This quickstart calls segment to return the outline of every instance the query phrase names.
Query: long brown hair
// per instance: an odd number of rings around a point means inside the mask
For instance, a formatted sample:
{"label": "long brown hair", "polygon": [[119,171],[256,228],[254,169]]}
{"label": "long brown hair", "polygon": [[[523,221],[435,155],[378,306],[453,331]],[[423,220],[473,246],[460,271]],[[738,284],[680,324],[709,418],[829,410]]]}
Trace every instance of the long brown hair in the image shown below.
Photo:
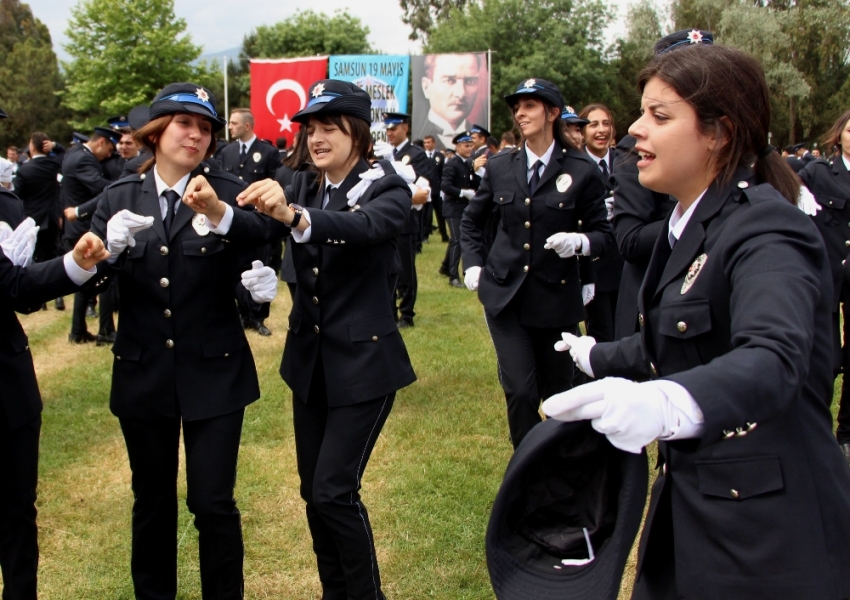
{"label": "long brown hair", "polygon": [[[559,109],[559,114],[555,119],[552,125],[553,138],[560,143],[563,148],[571,148],[576,150],[580,150],[566,133],[565,125],[563,121],[560,117],[560,109],[556,107],[537,95],[533,95],[534,98],[542,103],[547,113],[552,109]],[[518,103],[511,108],[514,126],[515,130],[519,130],[518,139],[514,152],[518,152],[524,146],[526,139],[517,125],[515,117],[517,110]]]}
{"label": "long brown hair", "polygon": [[656,56],[639,76],[639,87],[642,93],[650,79],[657,78],[671,86],[695,111],[704,133],[716,135],[728,141],[716,151],[715,158],[719,170],[718,180],[722,186],[729,182],[738,168],[753,165],[757,181],[769,183],[792,204],[796,204],[800,186],[799,179],[783,158],[767,146],[770,121],[770,99],[762,67],[754,57],[733,47],[718,45],[696,45]]}
{"label": "long brown hair", "polygon": [[[157,146],[160,138],[177,113],[171,113],[155,118],[133,133],[133,136],[136,141],[150,150],[152,156],[139,167],[139,173],[146,173],[154,166]],[[211,158],[214,154],[216,145],[214,136],[211,134],[209,145],[204,154],[204,159]]]}
{"label": "long brown hair", "polygon": [[825,133],[821,140],[821,147],[828,150],[831,153],[836,146],[837,146],[841,152],[840,137],[841,134],[850,119],[850,110],[846,110],[835,122],[826,134]]}

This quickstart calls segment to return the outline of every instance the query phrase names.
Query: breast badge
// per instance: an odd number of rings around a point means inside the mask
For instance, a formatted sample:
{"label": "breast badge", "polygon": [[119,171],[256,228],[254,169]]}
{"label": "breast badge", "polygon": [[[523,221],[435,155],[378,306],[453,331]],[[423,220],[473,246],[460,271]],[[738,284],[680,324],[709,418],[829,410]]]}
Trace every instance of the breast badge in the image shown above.
{"label": "breast badge", "polygon": [[259,163],[262,157],[262,156],[260,152],[254,152],[252,155],[252,157],[255,163]]}
{"label": "breast badge", "polygon": [[680,294],[683,295],[689,291],[707,260],[707,254],[704,253],[697,257],[689,268],[682,285]]}
{"label": "breast badge", "polygon": [[556,181],[556,187],[559,193],[564,193],[568,190],[572,183],[572,177],[568,174],[561,174]]}
{"label": "breast badge", "polygon": [[192,219],[192,226],[197,233],[201,236],[207,236],[210,232],[207,221],[205,215],[199,214],[201,213],[196,213]]}

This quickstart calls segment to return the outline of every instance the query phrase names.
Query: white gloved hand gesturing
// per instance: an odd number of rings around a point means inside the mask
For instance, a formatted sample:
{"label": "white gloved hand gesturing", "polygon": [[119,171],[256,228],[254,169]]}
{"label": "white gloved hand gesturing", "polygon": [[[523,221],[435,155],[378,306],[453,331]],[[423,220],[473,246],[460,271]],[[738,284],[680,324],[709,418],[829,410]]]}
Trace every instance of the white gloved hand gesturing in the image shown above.
{"label": "white gloved hand gesturing", "polygon": [[633,453],[640,453],[643,447],[657,438],[670,436],[670,427],[676,417],[673,413],[668,399],[655,382],[636,383],[622,378],[608,377],[550,397],[543,404],[543,411],[548,416],[561,421],[591,420],[592,428],[606,436],[614,447]]}
{"label": "white gloved hand gesturing", "polygon": [[463,189],[460,193],[461,197],[468,199],[466,200],[470,200],[474,197],[475,191],[471,189]]}
{"label": "white gloved hand gesturing", "polygon": [[817,212],[822,209],[822,206],[818,203],[813,195],[805,185],[801,185],[797,201],[797,207],[809,216],[816,216]]}
{"label": "white gloved hand gesturing", "polygon": [[613,196],[609,196],[604,200],[607,213],[607,221],[613,221],[614,198]]}
{"label": "white gloved hand gesturing", "polygon": [[579,253],[582,247],[582,238],[580,234],[574,233],[559,232],[547,238],[544,248],[553,250],[562,258],[569,258],[574,256]]}
{"label": "white gloved hand gesturing", "polygon": [[133,213],[126,209],[123,209],[111,217],[107,224],[107,248],[113,256],[117,256],[128,247],[134,247],[136,243],[134,237],[137,232],[150,228],[153,224],[154,220],[153,216],[143,216]]}
{"label": "white gloved hand gesturing", "polygon": [[590,377],[594,377],[590,363],[590,353],[597,340],[591,336],[583,336],[579,337],[569,333],[564,332],[562,335],[562,341],[556,342],[554,346],[555,350],[560,352],[565,351],[569,351],[570,355],[579,369]]}
{"label": "white gloved hand gesturing", "polygon": [[242,285],[249,291],[251,296],[254,301],[261,304],[266,303],[270,303],[276,296],[278,288],[276,274],[272,268],[267,266],[263,266],[262,261],[256,260],[252,262],[252,269],[242,272],[241,277]]}
{"label": "white gloved hand gesturing", "polygon": [[478,288],[481,270],[482,267],[476,266],[466,269],[464,276],[464,283],[470,291],[476,291]]}
{"label": "white gloved hand gesturing", "polygon": [[595,284],[587,284],[582,287],[582,300],[584,307],[595,298]]}
{"label": "white gloved hand gesturing", "polygon": [[380,140],[373,143],[373,152],[377,157],[382,158],[392,155],[394,149],[392,145],[387,142]]}
{"label": "white gloved hand gesturing", "polygon": [[39,228],[31,217],[27,217],[15,230],[7,235],[0,245],[3,252],[10,261],[17,266],[26,267],[31,264],[38,231]]}

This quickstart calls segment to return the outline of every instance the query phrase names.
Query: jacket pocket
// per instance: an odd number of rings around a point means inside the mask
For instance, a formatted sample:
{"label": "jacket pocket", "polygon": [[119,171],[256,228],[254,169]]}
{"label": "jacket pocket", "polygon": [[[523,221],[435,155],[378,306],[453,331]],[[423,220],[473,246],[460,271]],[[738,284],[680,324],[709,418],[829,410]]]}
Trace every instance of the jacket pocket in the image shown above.
{"label": "jacket pocket", "polygon": [[17,354],[25,351],[29,349],[28,338],[24,331],[18,326],[17,328],[13,328],[10,335],[10,342],[13,352]]}
{"label": "jacket pocket", "polygon": [[127,260],[135,260],[143,257],[145,253],[147,242],[147,240],[136,240],[135,245],[127,248]]}
{"label": "jacket pocket", "polygon": [[378,339],[398,330],[397,324],[391,315],[387,315],[356,322],[349,325],[349,330],[350,340],[353,342],[378,341]]}
{"label": "jacket pocket", "polygon": [[493,280],[499,283],[504,283],[507,278],[509,271],[509,266],[503,263],[498,262],[494,260],[488,260],[486,264],[486,270]]}
{"label": "jacket pocket", "polygon": [[665,305],[661,307],[660,321],[658,325],[659,331],[662,335],[685,340],[711,331],[711,322],[710,303],[708,299],[702,299]]}
{"label": "jacket pocket", "polygon": [[844,198],[822,194],[819,198],[819,203],[826,209],[843,210],[847,199]]}
{"label": "jacket pocket", "polygon": [[142,346],[135,340],[119,333],[116,337],[116,340],[112,347],[112,351],[116,361],[136,361],[140,360],[142,352]]}
{"label": "jacket pocket", "polygon": [[571,188],[564,193],[558,192],[551,192],[545,195],[544,200],[547,207],[560,211],[566,211],[575,209],[576,195]]}
{"label": "jacket pocket", "polygon": [[190,237],[183,240],[183,252],[185,256],[195,256],[204,257],[213,255],[223,251],[225,247],[224,241],[217,235],[212,234],[206,236]]}
{"label": "jacket pocket", "polygon": [[747,458],[701,461],[695,463],[700,491],[703,495],[739,501],[783,490],[784,483],[779,456],[762,456]]}
{"label": "jacket pocket", "polygon": [[228,358],[230,354],[242,348],[246,345],[247,341],[243,333],[240,332],[227,335],[202,343],[202,353],[204,358]]}

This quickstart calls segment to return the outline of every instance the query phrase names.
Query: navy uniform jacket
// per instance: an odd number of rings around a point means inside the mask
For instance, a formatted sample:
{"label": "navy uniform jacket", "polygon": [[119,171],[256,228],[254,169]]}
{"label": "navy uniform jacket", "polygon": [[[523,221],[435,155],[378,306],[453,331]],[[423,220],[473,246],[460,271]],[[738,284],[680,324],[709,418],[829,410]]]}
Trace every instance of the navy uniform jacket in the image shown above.
{"label": "navy uniform jacket", "polygon": [[[81,144],[65,153],[62,165],[61,203],[63,208],[74,207],[81,205],[99,195],[101,191],[111,183],[108,179],[104,178],[101,165],[95,156],[88,148]],[[89,228],[87,223],[79,220],[65,223],[63,238],[74,244]]]}
{"label": "navy uniform jacket", "polygon": [[838,311],[843,284],[843,269],[845,260],[850,256],[850,174],[847,170],[841,157],[837,157],[831,165],[824,160],[816,160],[810,163],[798,174],[822,208],[813,219],[825,242],[832,274],[833,295],[831,311]]}
{"label": "navy uniform jacket", "polygon": [[25,218],[25,214],[23,202],[19,199],[17,195],[9,190],[0,186],[0,221],[5,222],[14,230],[22,223]]}
{"label": "navy uniform jacket", "polygon": [[635,139],[626,135],[617,146],[618,152],[612,172],[611,183],[614,188],[614,212],[613,225],[618,247],[625,261],[620,284],[615,323],[615,340],[630,336],[636,331],[638,312],[638,295],[655,242],[662,230],[666,228],[669,216],[676,202],[667,195],[654,192],[639,184],[637,164],[638,156],[634,151]]}
{"label": "navy uniform jacket", "polygon": [[444,218],[458,218],[462,216],[463,212],[470,202],[460,195],[461,190],[466,189],[476,190],[478,186],[478,179],[471,170],[471,163],[456,154],[449,160],[445,162],[442,173],[441,189],[444,194],[442,213]]}
{"label": "navy uniform jacket", "polygon": [[[280,372],[296,397],[306,401],[317,362],[323,362],[329,406],[353,405],[384,396],[412,383],[416,378],[392,311],[392,300],[400,264],[394,241],[404,228],[411,205],[409,186],[398,175],[390,174],[374,182],[357,202],[355,210],[348,208],[346,193],[361,180],[357,177],[369,167],[361,160],[342,183],[325,209],[320,209],[324,192],[312,172],[298,171],[286,191],[287,200],[310,210],[311,236],[309,243],[295,243],[291,245],[297,281],[294,305],[289,318],[289,327]],[[260,214],[236,211],[227,239],[256,239],[261,242],[286,234],[290,230],[279,222]]]}
{"label": "navy uniform jacket", "polygon": [[[623,258],[616,244],[611,244],[605,253],[592,261],[592,267],[594,272],[595,293],[612,292],[618,292],[620,285],[624,262]],[[618,161],[618,152],[611,148],[608,157],[609,163],[608,167],[609,173],[608,179],[603,174],[603,182],[606,187],[608,195],[613,195],[613,184],[611,180]],[[598,166],[598,160],[595,156],[590,159],[595,160]]]}
{"label": "navy uniform jacket", "polygon": [[[614,242],[604,203],[606,192],[598,167],[592,163],[584,152],[563,148],[557,142],[533,197],[529,195],[527,176],[527,156],[523,147],[511,152],[502,152],[490,158],[480,187],[465,212],[461,224],[461,244],[464,268],[483,266],[479,282],[479,298],[487,311],[496,316],[516,297],[520,303],[521,322],[527,327],[554,327],[574,325],[584,319],[578,257],[563,259],[553,250],[544,248],[547,238],[558,232],[577,232],[581,220],[581,231],[589,238],[592,257],[601,256]],[[495,206],[500,212],[499,226],[489,255],[484,255],[483,232],[486,221]]]}
{"label": "navy uniform jacket", "polygon": [[[641,332],[618,342],[598,344],[591,350],[590,361],[595,377],[664,378],[681,384],[693,397],[705,416],[702,438],[658,443],[663,468],[654,486],[639,553],[639,575],[647,553],[659,554],[654,539],[669,545],[668,523],[672,523],[678,597],[724,600],[731,598],[792,598],[796,600],[840,600],[850,595],[850,472],[833,435],[830,408],[833,393],[830,271],[821,237],[809,219],[768,185],[756,186],[749,172],[741,170],[729,184],[710,186],[671,252],[665,229],[657,240],[640,295]],[[659,517],[659,500],[665,487],[670,500]]]}
{"label": "navy uniform jacket", "polygon": [[[254,360],[241,324],[235,301],[237,297],[256,306],[241,283],[241,268],[246,252],[254,251],[210,233],[201,236],[191,223],[194,213],[184,204],[176,211],[170,237],[166,237],[153,172],[124,178],[107,188],[92,220],[92,231],[105,240],[107,221],[123,208],[140,215],[154,217],[154,226],[135,235],[136,245],[124,251],[110,274],[109,267],[103,268],[104,278],[117,279],[121,300],[114,356],[111,401],[112,412],[119,417],[144,419],[181,416],[186,421],[205,419],[233,412],[256,400],[260,394]],[[190,178],[203,173],[220,198],[235,207],[235,197],[246,185],[228,174],[199,167]]]}
{"label": "navy uniform jacket", "polygon": [[33,158],[19,166],[14,182],[16,194],[24,201],[24,212],[30,217],[43,229],[49,228],[51,221],[55,228],[61,213],[59,204],[60,188],[57,176],[60,172],[62,167],[62,154],[51,154]]}
{"label": "navy uniform jacket", "polygon": [[432,195],[432,204],[438,204],[441,210],[442,208],[442,199],[440,195],[442,179],[442,174],[445,163],[445,155],[435,148],[433,157],[429,159],[433,162],[431,173],[429,179]]}
{"label": "navy uniform jacket", "polygon": [[235,140],[223,148],[220,157],[222,170],[227,172],[250,184],[265,179],[274,179],[277,170],[281,163],[280,154],[276,148],[257,138],[248,149],[247,157],[244,163],[240,161],[240,154],[241,142]]}
{"label": "navy uniform jacket", "polygon": [[122,157],[117,152],[115,153],[101,163],[104,176],[111,181],[116,181],[122,177],[122,173],[126,164],[128,161]]}

